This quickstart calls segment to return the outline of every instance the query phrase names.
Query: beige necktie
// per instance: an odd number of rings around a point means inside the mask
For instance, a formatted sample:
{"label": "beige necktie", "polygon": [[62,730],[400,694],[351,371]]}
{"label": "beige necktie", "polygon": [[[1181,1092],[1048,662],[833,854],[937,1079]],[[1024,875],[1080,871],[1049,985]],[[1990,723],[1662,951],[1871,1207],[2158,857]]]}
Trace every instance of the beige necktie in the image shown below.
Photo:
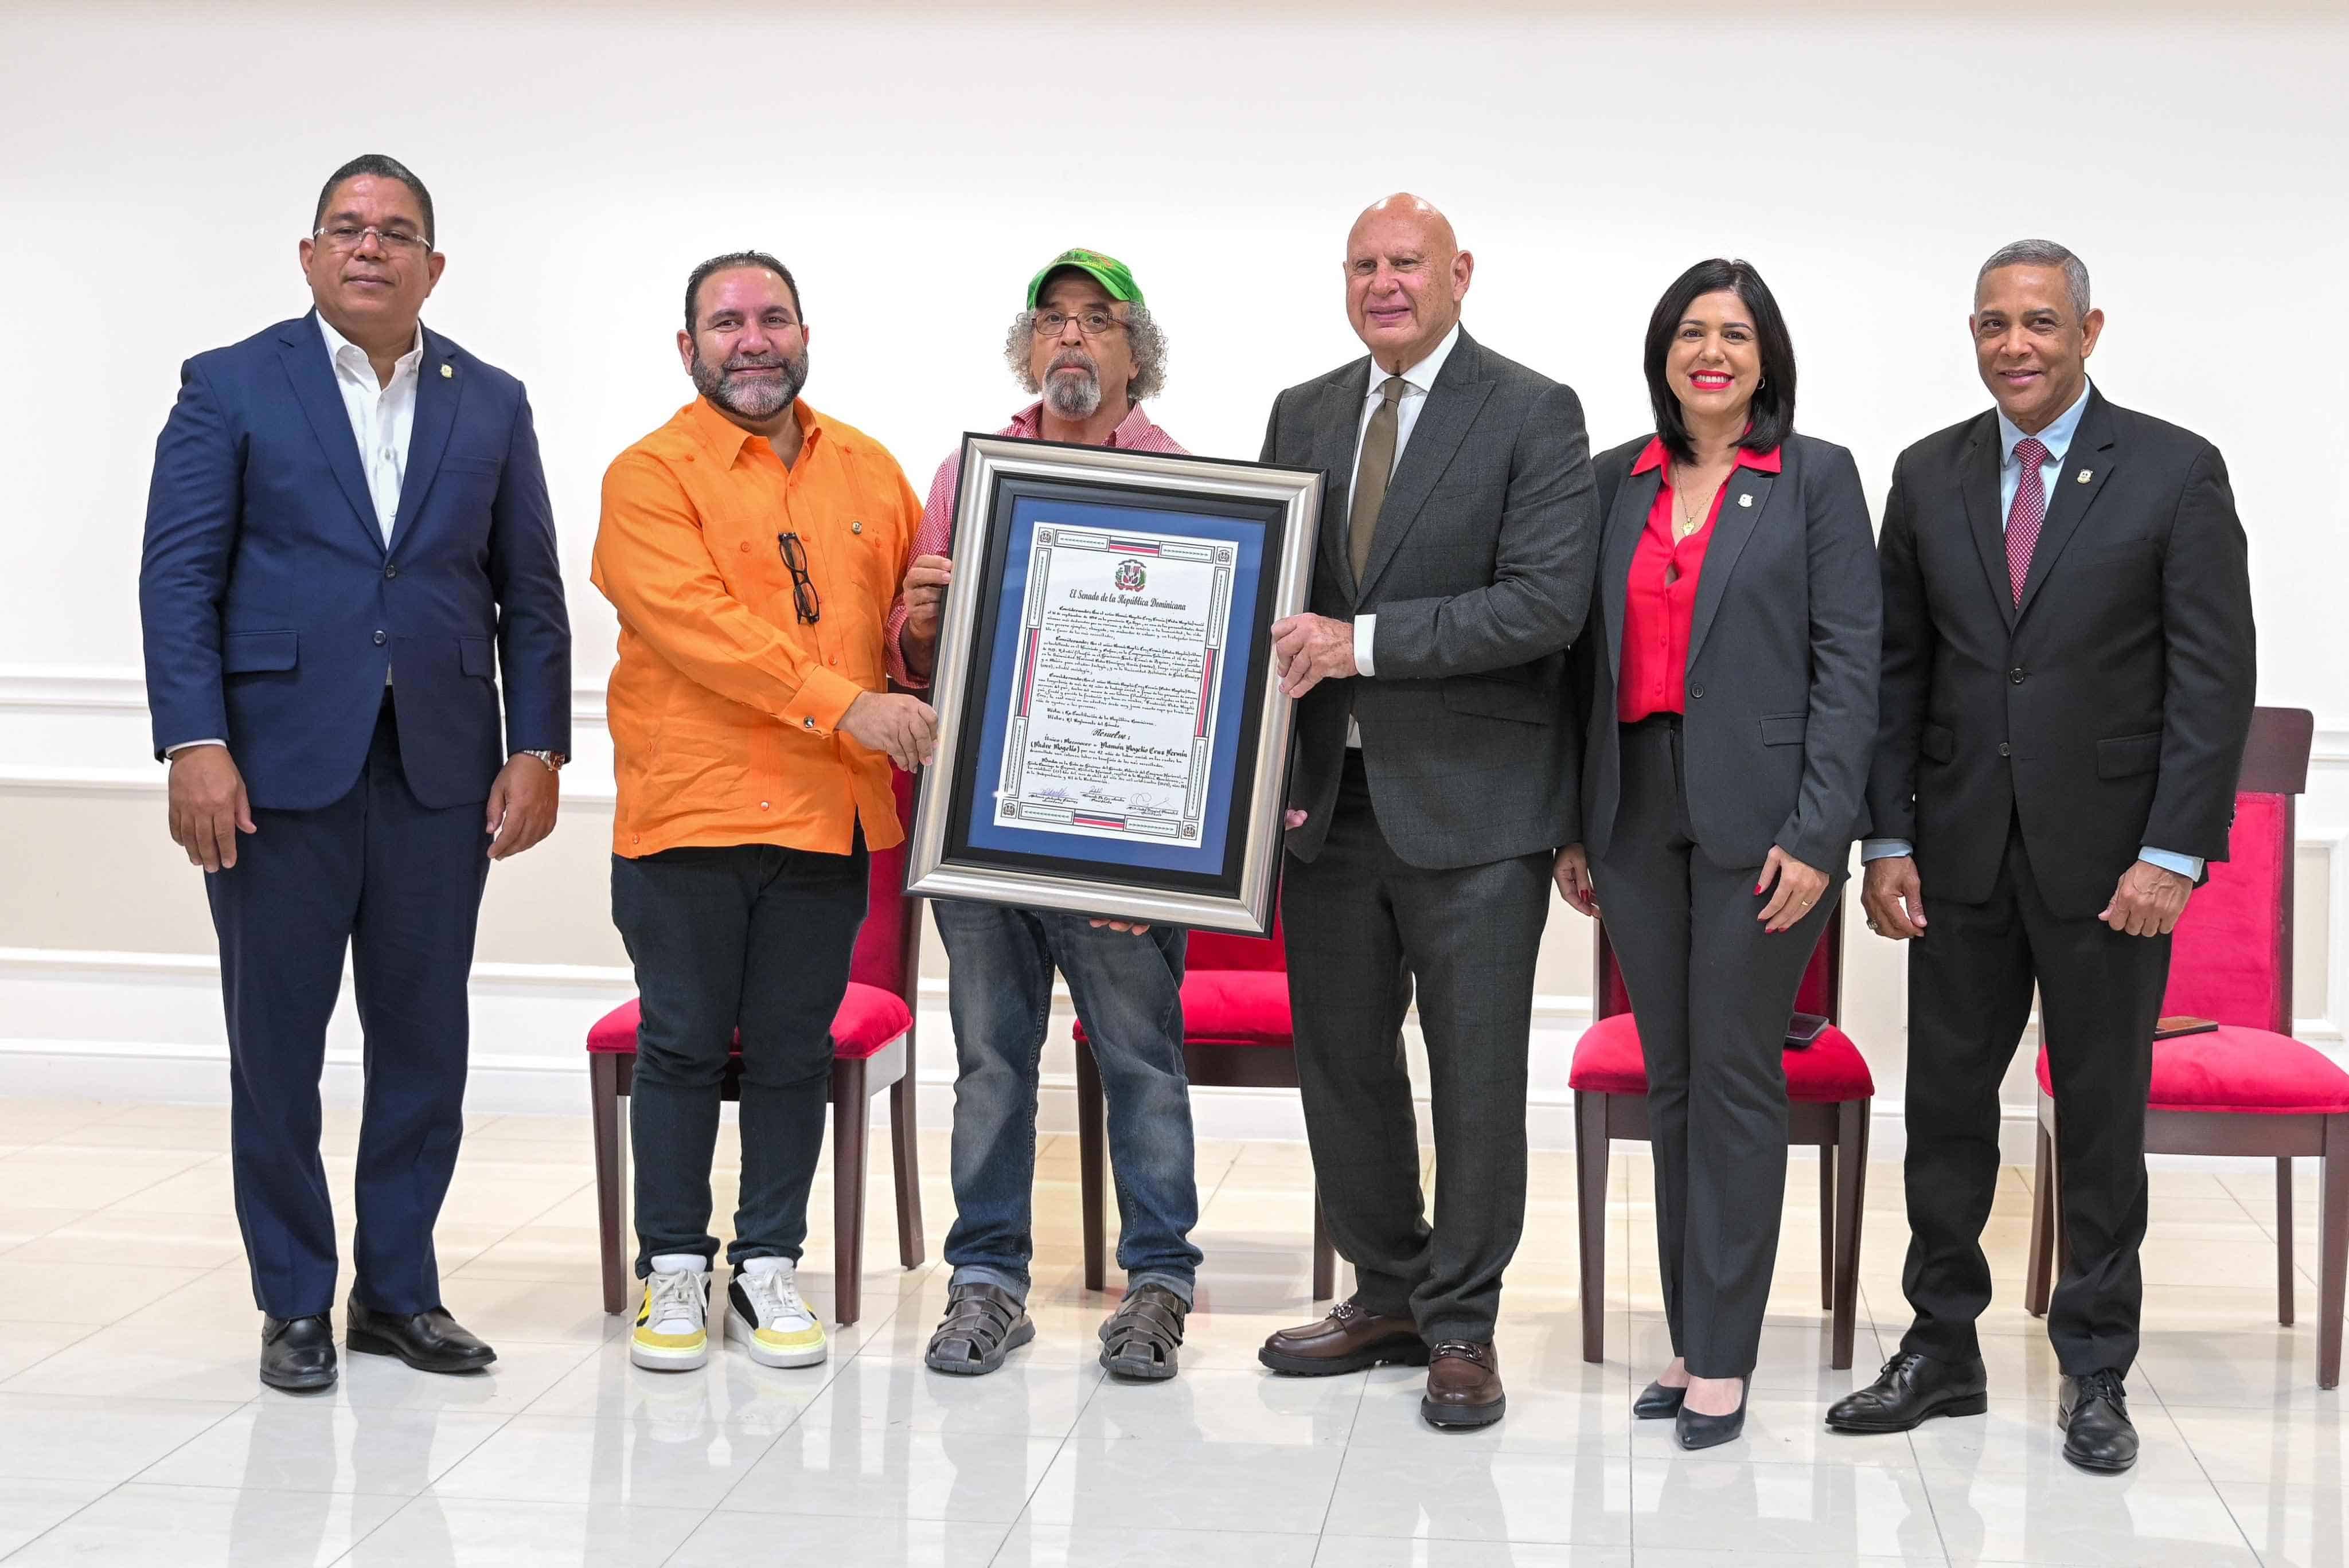
{"label": "beige necktie", "polygon": [[1350,499],[1350,559],[1357,588],[1361,584],[1369,561],[1375,527],[1387,489],[1396,453],[1399,425],[1398,406],[1407,384],[1401,377],[1389,377],[1381,386],[1382,400],[1371,416],[1362,441]]}

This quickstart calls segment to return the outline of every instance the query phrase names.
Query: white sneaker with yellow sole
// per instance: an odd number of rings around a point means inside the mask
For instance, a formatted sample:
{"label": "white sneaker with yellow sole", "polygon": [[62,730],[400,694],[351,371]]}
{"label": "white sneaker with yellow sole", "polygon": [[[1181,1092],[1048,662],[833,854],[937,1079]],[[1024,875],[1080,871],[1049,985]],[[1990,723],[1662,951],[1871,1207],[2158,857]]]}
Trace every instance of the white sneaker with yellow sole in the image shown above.
{"label": "white sneaker with yellow sole", "polygon": [[707,1364],[709,1346],[707,1322],[711,1274],[698,1256],[664,1257],[653,1259],[653,1272],[646,1275],[644,1296],[631,1340],[630,1358],[636,1367],[661,1371],[692,1370]]}
{"label": "white sneaker with yellow sole", "polygon": [[815,1314],[802,1301],[796,1288],[794,1262],[784,1257],[750,1258],[735,1269],[730,1288],[729,1331],[757,1364],[773,1367],[800,1367],[822,1364],[829,1356],[825,1330]]}

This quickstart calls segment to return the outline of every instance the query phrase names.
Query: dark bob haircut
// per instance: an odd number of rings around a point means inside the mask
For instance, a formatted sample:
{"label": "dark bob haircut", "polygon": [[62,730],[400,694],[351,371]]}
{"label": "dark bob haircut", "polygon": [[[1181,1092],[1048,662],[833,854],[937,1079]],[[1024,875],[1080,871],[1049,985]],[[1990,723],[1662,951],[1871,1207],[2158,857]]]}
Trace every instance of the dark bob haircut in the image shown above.
{"label": "dark bob haircut", "polygon": [[433,200],[419,178],[399,161],[384,154],[367,154],[355,158],[336,170],[321,189],[314,216],[314,230],[323,223],[330,201],[341,183],[363,177],[392,180],[407,187],[415,197],[420,209],[428,249],[434,244],[437,233]]}
{"label": "dark bob haircut", "polygon": [[790,291],[794,309],[798,311],[804,325],[804,311],[796,282],[789,269],[771,254],[755,250],[746,250],[713,256],[694,268],[687,282],[684,300],[685,329],[689,335],[698,333],[698,293],[708,277],[719,271],[748,267],[767,270],[779,276]]}
{"label": "dark bob haircut", "polygon": [[1797,368],[1790,335],[1773,294],[1753,266],[1744,261],[1715,258],[1694,264],[1673,282],[1654,308],[1645,339],[1644,366],[1658,435],[1674,461],[1691,463],[1695,458],[1680,400],[1668,384],[1666,366],[1671,346],[1693,301],[1705,294],[1723,291],[1735,293],[1751,314],[1760,354],[1760,384],[1749,406],[1750,428],[1739,445],[1748,451],[1765,452],[1780,446],[1794,430]]}

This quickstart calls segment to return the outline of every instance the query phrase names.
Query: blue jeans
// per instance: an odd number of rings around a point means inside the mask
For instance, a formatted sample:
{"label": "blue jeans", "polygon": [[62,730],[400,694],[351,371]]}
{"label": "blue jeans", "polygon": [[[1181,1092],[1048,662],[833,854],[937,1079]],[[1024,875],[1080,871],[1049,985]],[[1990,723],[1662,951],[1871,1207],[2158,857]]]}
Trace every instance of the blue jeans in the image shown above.
{"label": "blue jeans", "polygon": [[1049,1022],[1054,970],[1065,975],[1100,1069],[1106,1100],[1109,1150],[1122,1224],[1117,1256],[1133,1289],[1156,1283],[1189,1303],[1201,1253],[1187,1241],[1198,1212],[1192,1121],[1182,1039],[1180,993],[1185,938],[1182,930],[1157,926],[1140,935],[1091,926],[1085,916],[938,899],[932,906],[950,961],[949,1004],[959,1059],[950,1167],[958,1215],[944,1247],[953,1284],[987,1282],[1024,1301],[1029,1291],[1039,1066]]}

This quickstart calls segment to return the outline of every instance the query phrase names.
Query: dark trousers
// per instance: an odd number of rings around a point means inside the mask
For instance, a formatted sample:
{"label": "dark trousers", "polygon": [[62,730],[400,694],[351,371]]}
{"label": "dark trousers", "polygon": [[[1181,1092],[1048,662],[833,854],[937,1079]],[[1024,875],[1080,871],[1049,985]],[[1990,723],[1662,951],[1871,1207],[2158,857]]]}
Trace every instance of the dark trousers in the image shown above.
{"label": "dark trousers", "polygon": [[2040,895],[2018,826],[2012,827],[2000,872],[1987,902],[1970,904],[1934,897],[1930,881],[1922,888],[1929,928],[1909,944],[1907,1200],[1912,1236],[1902,1283],[1916,1316],[1902,1348],[1946,1359],[1978,1355],[1975,1322],[1992,1298],[1992,1278],[1979,1239],[1992,1207],[1999,1171],[2000,1086],[2024,1028],[2036,983],[2058,1119],[2057,1156],[2069,1264],[2054,1289],[2046,1321],[2064,1373],[2129,1369],[2137,1348],[2142,1285],[2138,1252],[2147,1223],[2148,1189],[2142,1148],[2154,1033],[2168,975],[2172,941],[2117,934],[2095,918],[2055,916]]}
{"label": "dark trousers", "polygon": [[360,779],[339,801],[314,810],[254,810],[255,833],[238,836],[238,864],[205,878],[220,947],[232,1072],[232,1153],[236,1206],[258,1306],[278,1318],[326,1314],[335,1299],[338,1263],[335,1222],[320,1153],[320,1081],[326,1032],[348,951],[364,1039],[365,1094],[355,1185],[354,1293],[369,1307],[400,1315],[441,1305],[432,1233],[460,1150],[468,1047],[467,984],[489,863],[481,803],[428,810],[410,792],[402,769],[392,696],[387,691]]}
{"label": "dark trousers", "polygon": [[[1397,858],[1378,825],[1359,752],[1349,750],[1324,847],[1314,861],[1288,861],[1282,896],[1298,1068],[1319,1196],[1335,1248],[1357,1268],[1357,1303],[1373,1313],[1413,1316],[1430,1341],[1492,1338],[1504,1273],[1521,1236],[1526,1196],[1526,1062],[1535,963],[1551,887],[1547,852],[1449,871],[1415,868]],[[1430,1068],[1437,1167],[1433,1225],[1424,1216],[1414,1111],[1401,1033],[1415,984]]]}
{"label": "dark trousers", "polygon": [[1792,928],[1770,935],[1756,917],[1771,895],[1755,893],[1760,866],[1720,867],[1695,845],[1689,818],[1680,725],[1660,718],[1620,729],[1622,799],[1606,857],[1592,868],[1598,896],[1636,1019],[1648,1077],[1660,1271],[1672,1346],[1695,1377],[1744,1377],[1754,1367],[1777,1248],[1787,1161],[1787,1103],[1783,1056],[1786,1027],[1805,970],[1840,894],[1844,866],[1827,867],[1829,888]]}
{"label": "dark trousers", "polygon": [[639,1277],[656,1255],[693,1253],[714,1260],[710,1175],[725,1073],[739,1037],[741,1168],[730,1264],[762,1256],[800,1257],[805,1238],[807,1201],[821,1152],[833,1059],[831,1026],[845,993],[854,941],[866,909],[868,858],[860,834],[845,856],[762,845],[680,848],[638,858],[613,857],[614,918],[634,965],[642,1007],[630,1117]]}

